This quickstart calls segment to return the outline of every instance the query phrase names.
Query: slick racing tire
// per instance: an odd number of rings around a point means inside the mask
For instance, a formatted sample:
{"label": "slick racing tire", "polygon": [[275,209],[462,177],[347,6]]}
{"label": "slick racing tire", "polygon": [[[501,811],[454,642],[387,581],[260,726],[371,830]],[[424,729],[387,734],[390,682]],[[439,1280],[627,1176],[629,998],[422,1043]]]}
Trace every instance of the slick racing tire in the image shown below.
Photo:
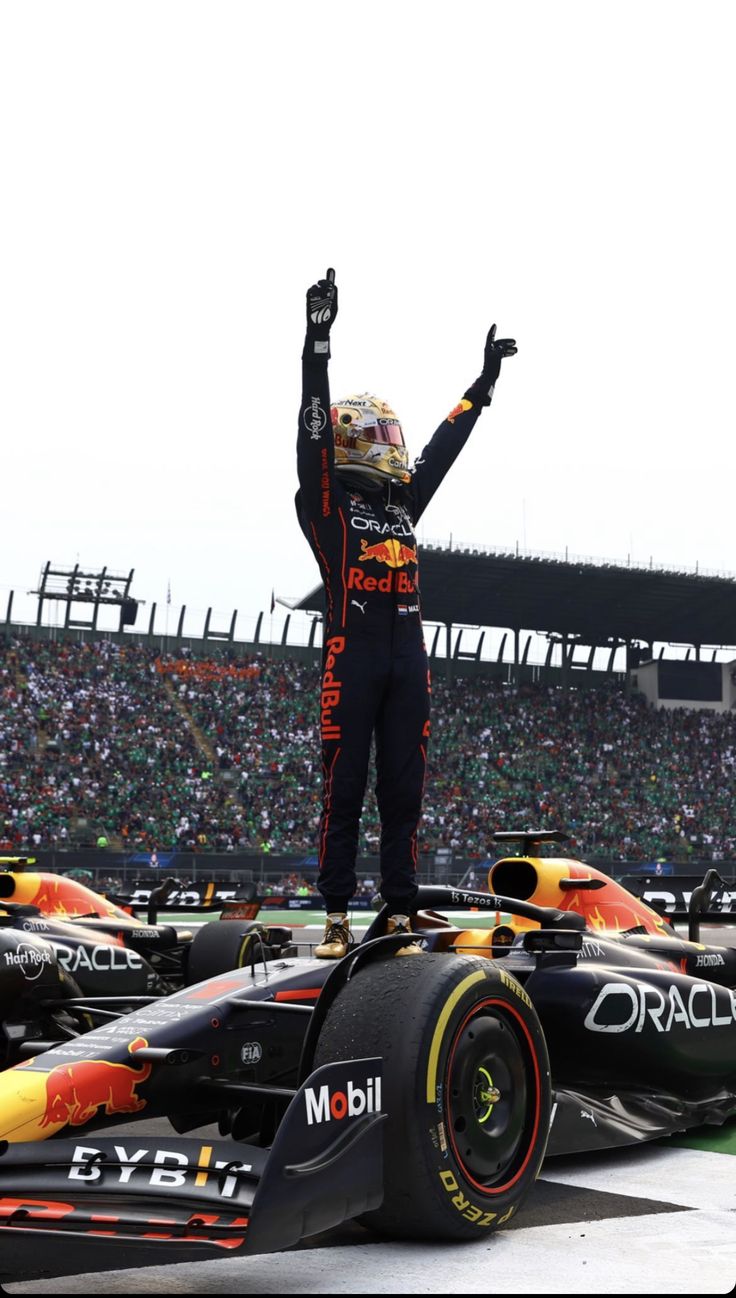
{"label": "slick racing tire", "polygon": [[512,975],[477,957],[428,954],[382,960],[359,969],[338,995],[327,1014],[316,1049],[315,1066],[352,1058],[383,1057],[382,1110],[388,1115],[384,1125],[384,1201],[381,1208],[360,1218],[363,1224],[386,1235],[405,1238],[459,1240],[476,1239],[503,1225],[516,1212],[535,1182],[544,1154],[549,1130],[551,1095],[548,1057],[542,1028],[527,994]]}
{"label": "slick racing tire", "polygon": [[265,940],[263,926],[257,923],[230,921],[212,921],[198,930],[188,951],[186,983],[191,985],[244,966],[254,958],[257,965],[270,958],[270,950]]}

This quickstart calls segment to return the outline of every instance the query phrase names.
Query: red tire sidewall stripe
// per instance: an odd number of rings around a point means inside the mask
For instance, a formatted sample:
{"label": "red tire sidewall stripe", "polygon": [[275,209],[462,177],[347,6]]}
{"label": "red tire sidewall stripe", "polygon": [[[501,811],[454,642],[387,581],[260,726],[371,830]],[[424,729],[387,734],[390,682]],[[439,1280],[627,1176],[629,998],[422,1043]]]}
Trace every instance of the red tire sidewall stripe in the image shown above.
{"label": "red tire sidewall stripe", "polygon": [[[490,998],[479,1003],[468,1012],[455,1035],[446,1070],[446,1093],[448,1093],[448,1128],[450,1140],[456,1159],[464,1177],[478,1190],[485,1195],[501,1195],[514,1186],[523,1174],[530,1160],[535,1144],[539,1125],[541,1102],[541,1082],[540,1069],[537,1051],[527,1024],[516,1007],[496,998]],[[515,1018],[523,1031],[533,1063],[535,1084],[535,1115],[533,1129],[524,1161],[513,1177],[501,1186],[489,1187],[475,1180],[468,1172],[457,1148],[451,1121],[449,1094],[449,1082],[456,1046],[467,1023],[487,1006],[498,1006]]]}

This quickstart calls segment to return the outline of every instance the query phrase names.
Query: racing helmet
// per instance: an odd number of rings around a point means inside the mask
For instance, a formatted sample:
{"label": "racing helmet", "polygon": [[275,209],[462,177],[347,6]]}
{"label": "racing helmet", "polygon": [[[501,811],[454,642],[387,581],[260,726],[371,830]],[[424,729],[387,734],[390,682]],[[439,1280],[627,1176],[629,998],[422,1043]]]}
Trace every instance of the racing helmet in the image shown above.
{"label": "racing helmet", "polygon": [[386,480],[402,483],[409,483],[408,456],[401,425],[395,413],[387,403],[369,393],[349,396],[330,407],[335,449],[335,469],[348,469],[365,475],[379,482]]}

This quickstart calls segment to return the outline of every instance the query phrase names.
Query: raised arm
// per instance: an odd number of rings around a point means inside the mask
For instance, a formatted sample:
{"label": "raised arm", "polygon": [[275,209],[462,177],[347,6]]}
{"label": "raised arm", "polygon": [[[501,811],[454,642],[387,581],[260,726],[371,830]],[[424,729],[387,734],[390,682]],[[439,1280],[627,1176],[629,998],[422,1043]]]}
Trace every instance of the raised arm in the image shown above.
{"label": "raised arm", "polygon": [[500,372],[502,358],[516,354],[517,348],[514,339],[496,339],[495,323],[487,335],[482,373],[466,391],[462,399],[438,428],[413,466],[411,487],[414,503],[414,522],[418,520],[467,440],[483,407],[490,405],[495,385]]}
{"label": "raised arm", "polygon": [[329,515],[334,507],[334,444],[330,420],[330,399],[328,375],[328,361],[330,356],[329,333],[337,314],[338,300],[334,269],[328,269],[326,277],[310,287],[307,293],[307,327],[302,359],[302,396],[299,419],[297,447],[297,467],[302,500],[309,515]]}

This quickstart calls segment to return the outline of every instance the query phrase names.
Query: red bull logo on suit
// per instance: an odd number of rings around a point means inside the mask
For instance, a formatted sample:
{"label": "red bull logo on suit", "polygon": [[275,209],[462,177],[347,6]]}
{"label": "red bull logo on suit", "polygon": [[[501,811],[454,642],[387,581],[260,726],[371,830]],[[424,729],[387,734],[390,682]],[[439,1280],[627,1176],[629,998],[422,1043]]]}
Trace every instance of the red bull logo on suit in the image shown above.
{"label": "red bull logo on suit", "polygon": [[361,554],[358,559],[361,563],[372,560],[385,565],[390,571],[383,577],[372,577],[363,570],[353,567],[348,570],[348,588],[366,592],[379,591],[385,593],[394,591],[403,595],[414,594],[416,589],[415,583],[406,571],[397,571],[410,564],[418,565],[416,546],[411,547],[392,537],[370,544],[365,539],[361,539]]}
{"label": "red bull logo on suit", "polygon": [[333,709],[339,705],[342,687],[342,681],[336,677],[334,671],[338,655],[343,652],[345,645],[345,638],[341,636],[333,636],[327,642],[327,654],[322,681],[320,704],[321,714],[321,733],[323,739],[338,739],[341,735],[340,726],[333,721],[332,714]]}
{"label": "red bull logo on suit", "polygon": [[408,547],[394,538],[370,544],[361,538],[361,554],[358,561],[364,562],[370,559],[383,563],[392,568],[399,568],[411,563],[417,564],[416,547]]}
{"label": "red bull logo on suit", "polygon": [[351,567],[348,571],[348,589],[368,592],[379,591],[385,593],[394,591],[403,595],[410,595],[416,593],[416,586],[407,572],[403,571],[389,571],[384,577],[378,578],[369,575],[363,570]]}

